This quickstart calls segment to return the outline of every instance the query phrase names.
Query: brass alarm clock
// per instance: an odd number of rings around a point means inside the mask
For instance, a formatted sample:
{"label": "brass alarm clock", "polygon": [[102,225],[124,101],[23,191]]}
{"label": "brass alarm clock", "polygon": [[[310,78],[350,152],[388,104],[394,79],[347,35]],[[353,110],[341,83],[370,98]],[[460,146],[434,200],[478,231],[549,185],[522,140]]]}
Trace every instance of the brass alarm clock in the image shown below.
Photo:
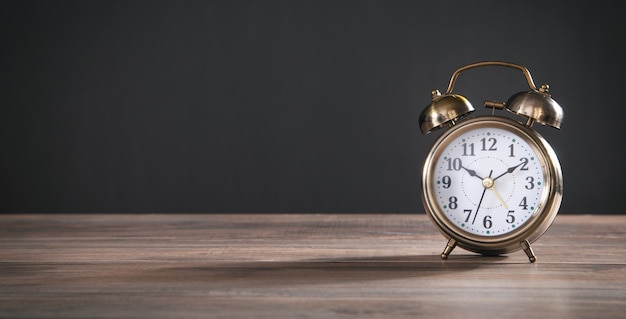
{"label": "brass alarm clock", "polygon": [[[441,128],[447,129],[435,142],[426,157],[422,172],[422,197],[426,213],[448,241],[440,257],[446,259],[457,245],[467,250],[487,255],[498,255],[523,250],[531,262],[536,262],[536,257],[530,245],[547,230],[555,218],[561,204],[563,184],[562,170],[555,151],[541,135],[532,128],[534,122],[559,129],[563,118],[563,109],[549,94],[547,84],[537,88],[533,82],[530,72],[523,66],[511,63],[490,61],[471,64],[457,69],[453,74],[446,92],[433,91],[431,104],[422,111],[419,122],[422,133],[426,134]],[[461,72],[482,66],[499,66],[512,68],[522,71],[531,90],[515,94],[506,102],[486,101],[484,106],[492,108],[492,115],[468,117],[475,109],[465,96],[452,93],[456,79]],[[505,110],[519,116],[522,121],[514,120],[515,116],[506,116],[495,115],[495,110]]]}

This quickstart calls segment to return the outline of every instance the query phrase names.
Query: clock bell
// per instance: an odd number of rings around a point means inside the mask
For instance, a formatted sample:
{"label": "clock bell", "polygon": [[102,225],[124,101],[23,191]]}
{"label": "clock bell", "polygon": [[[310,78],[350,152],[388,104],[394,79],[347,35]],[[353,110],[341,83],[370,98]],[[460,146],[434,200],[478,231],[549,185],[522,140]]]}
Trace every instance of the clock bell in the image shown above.
{"label": "clock bell", "polygon": [[560,129],[563,118],[563,108],[550,96],[549,87],[546,83],[538,89],[535,85],[528,69],[518,64],[496,61],[487,61],[467,65],[458,69],[453,73],[446,91],[442,95],[439,90],[432,91],[432,101],[421,113],[419,119],[420,128],[423,134],[427,134],[437,129],[453,125],[476,110],[467,98],[459,94],[452,93],[457,77],[464,71],[475,68],[487,66],[499,66],[513,68],[522,71],[531,90],[514,94],[505,103],[494,101],[486,101],[484,106],[496,109],[505,109],[526,119],[525,124],[530,127],[534,122]]}

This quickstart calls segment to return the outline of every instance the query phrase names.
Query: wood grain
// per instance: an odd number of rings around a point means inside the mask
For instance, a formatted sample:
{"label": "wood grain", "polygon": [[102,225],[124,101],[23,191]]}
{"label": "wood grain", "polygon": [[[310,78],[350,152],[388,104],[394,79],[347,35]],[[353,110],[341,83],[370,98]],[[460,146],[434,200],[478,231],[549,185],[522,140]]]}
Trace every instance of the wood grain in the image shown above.
{"label": "wood grain", "polygon": [[446,262],[438,257],[446,242],[424,215],[335,215],[329,214],[199,215],[141,215],[107,214],[103,215],[0,215],[0,317],[21,318],[382,318],[482,318],[495,317],[518,318],[624,318],[626,314],[626,216],[606,215],[560,215],[546,234],[533,245],[539,261],[531,265],[522,251],[498,257],[485,257],[456,248]]}

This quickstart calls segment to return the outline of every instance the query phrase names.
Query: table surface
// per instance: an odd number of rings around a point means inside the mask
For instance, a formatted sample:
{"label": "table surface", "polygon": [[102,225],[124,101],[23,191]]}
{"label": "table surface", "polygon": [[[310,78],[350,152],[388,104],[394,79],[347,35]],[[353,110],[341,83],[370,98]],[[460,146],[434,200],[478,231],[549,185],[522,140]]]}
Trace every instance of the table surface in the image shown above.
{"label": "table surface", "polygon": [[427,317],[448,318],[626,318],[626,215],[558,215],[552,227],[532,246],[539,260],[532,264],[521,251],[498,257],[486,257],[456,248],[445,262],[439,256],[447,241],[432,225],[426,215],[344,214],[173,215],[161,214],[29,215],[0,215],[0,317],[25,318],[320,318],[413,318]]}

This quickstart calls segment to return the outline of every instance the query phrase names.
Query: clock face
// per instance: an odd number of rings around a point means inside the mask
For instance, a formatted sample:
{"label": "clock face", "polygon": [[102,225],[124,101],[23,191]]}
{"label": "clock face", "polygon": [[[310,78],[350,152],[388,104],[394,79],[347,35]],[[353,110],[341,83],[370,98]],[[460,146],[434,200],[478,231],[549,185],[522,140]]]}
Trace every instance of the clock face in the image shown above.
{"label": "clock face", "polygon": [[451,226],[475,236],[495,237],[508,234],[521,228],[535,216],[542,205],[546,183],[546,175],[542,169],[542,159],[531,139],[522,131],[511,125],[491,125],[478,123],[464,127],[447,136],[433,151],[433,156],[429,169],[429,176],[426,182],[431,193],[429,197],[438,211],[445,216]]}

